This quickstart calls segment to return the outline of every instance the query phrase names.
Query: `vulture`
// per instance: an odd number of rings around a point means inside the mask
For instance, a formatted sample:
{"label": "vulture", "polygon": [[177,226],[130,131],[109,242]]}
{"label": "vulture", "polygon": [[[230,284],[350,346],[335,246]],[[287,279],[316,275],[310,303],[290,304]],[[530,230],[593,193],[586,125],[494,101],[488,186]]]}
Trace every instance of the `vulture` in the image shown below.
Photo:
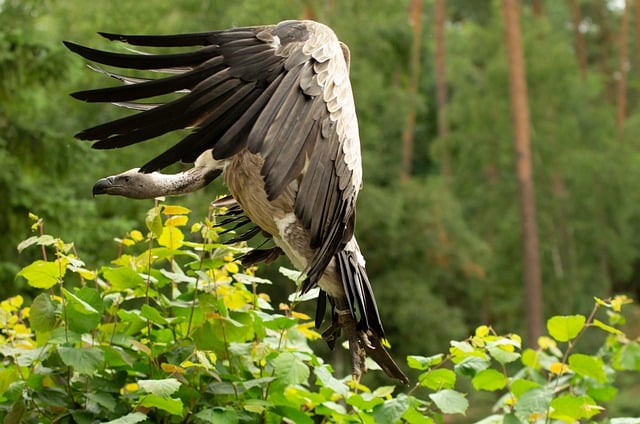
{"label": "vulture", "polygon": [[[349,77],[350,52],[329,27],[313,21],[287,20],[274,25],[243,27],[217,31],[171,35],[128,35],[100,33],[103,37],[140,47],[165,48],[162,53],[119,53],[102,51],[69,42],[64,45],[88,61],[117,68],[154,71],[153,78],[126,75],[91,64],[93,69],[124,83],[116,86],[76,92],[72,96],[85,102],[110,102],[139,112],[78,132],[77,139],[92,141],[95,149],[115,149],[146,141],[176,130],[189,129],[183,139],[140,167],[97,181],[92,193],[141,198],[185,194],[202,188],[222,174],[235,212],[246,216],[255,227],[271,237],[276,247],[267,253],[254,255],[254,259],[272,258],[282,252],[305,276],[300,291],[305,292],[316,286],[320,287],[315,326],[322,326],[326,308],[330,308],[331,322],[323,335],[331,347],[343,330],[348,340],[354,378],[358,379],[366,371],[365,356],[370,356],[391,377],[407,383],[407,377],[394,361],[383,345],[385,334],[363,258],[354,234],[356,200],[362,184],[362,166],[357,118]],[[176,162],[193,163],[193,168],[174,174],[164,174],[158,171]]]}

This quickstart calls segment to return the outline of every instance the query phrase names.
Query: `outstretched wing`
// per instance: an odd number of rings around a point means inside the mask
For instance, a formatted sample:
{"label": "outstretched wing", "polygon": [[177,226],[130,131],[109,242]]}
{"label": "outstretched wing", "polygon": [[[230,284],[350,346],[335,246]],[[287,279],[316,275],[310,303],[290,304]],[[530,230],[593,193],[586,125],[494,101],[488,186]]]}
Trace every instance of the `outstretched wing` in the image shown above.
{"label": "outstretched wing", "polygon": [[[192,162],[205,150],[212,149],[215,159],[226,159],[246,148],[261,155],[265,161],[261,170],[268,196],[273,201],[294,179],[299,183],[294,212],[311,234],[311,247],[319,251],[309,265],[304,290],[315,285],[333,256],[352,237],[355,201],[362,179],[359,139],[355,109],[348,74],[348,50],[327,26],[311,21],[285,21],[273,26],[248,27],[212,32],[163,36],[134,36],[101,33],[104,37],[138,46],[159,47],[201,47],[192,51],[164,54],[125,54],[100,51],[67,42],[67,47],[87,59],[101,64],[123,68],[162,71],[170,75],[155,79],[134,78],[104,70],[106,74],[123,81],[125,85],[73,93],[73,97],[90,102],[112,102],[141,111],[136,114],[84,130],[76,136],[81,139],[96,141],[93,146],[100,149],[118,148],[147,140],[178,129],[191,128],[191,133],[175,145],[143,166],[142,172],[156,171],[178,161]],[[162,103],[140,103],[136,101],[182,91],[182,97]]]}

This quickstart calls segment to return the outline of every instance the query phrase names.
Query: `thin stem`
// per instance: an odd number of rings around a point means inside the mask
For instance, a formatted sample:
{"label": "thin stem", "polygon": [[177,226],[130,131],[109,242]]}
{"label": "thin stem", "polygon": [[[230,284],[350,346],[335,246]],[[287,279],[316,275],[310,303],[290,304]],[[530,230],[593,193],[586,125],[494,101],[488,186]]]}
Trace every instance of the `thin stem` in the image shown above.
{"label": "thin stem", "polygon": [[[593,308],[585,323],[579,332],[573,340],[568,341],[568,345],[561,362],[561,366],[560,373],[563,374],[564,368],[568,362],[568,358],[571,352],[576,345],[579,340],[586,330],[592,323],[596,313],[599,309],[599,305],[600,304],[596,303]],[[546,415],[545,423],[548,424],[550,423],[550,404],[549,406]],[[558,389],[559,382],[559,378],[556,378],[555,383],[553,388],[553,392],[556,393]],[[551,373],[548,378],[548,383],[552,382],[551,381]]]}

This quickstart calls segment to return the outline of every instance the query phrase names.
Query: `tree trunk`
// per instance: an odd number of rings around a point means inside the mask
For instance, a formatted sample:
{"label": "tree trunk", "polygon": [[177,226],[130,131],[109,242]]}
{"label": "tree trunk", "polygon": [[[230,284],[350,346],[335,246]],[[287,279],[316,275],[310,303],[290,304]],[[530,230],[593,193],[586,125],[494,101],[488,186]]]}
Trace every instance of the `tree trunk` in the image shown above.
{"label": "tree trunk", "polygon": [[449,149],[447,143],[447,139],[449,132],[448,120],[446,115],[447,93],[446,77],[445,58],[445,40],[444,29],[446,17],[446,4],[445,0],[436,0],[434,13],[435,17],[434,35],[435,41],[435,70],[436,88],[437,114],[438,136],[443,146],[442,152],[442,165],[441,169],[442,175],[446,178],[450,178],[452,174]]}
{"label": "tree trunk", "polygon": [[572,18],[572,21],[574,32],[576,53],[580,68],[582,78],[585,79],[587,71],[587,62],[584,36],[580,29],[582,18],[579,3],[578,5],[578,0],[569,0]]}
{"label": "tree trunk", "polygon": [[630,7],[630,0],[627,0],[623,10],[621,27],[618,40],[619,44],[619,76],[617,90],[617,114],[616,125],[618,138],[622,140],[625,120],[627,112],[627,77],[629,64],[628,41],[628,34]]}
{"label": "tree trunk", "polygon": [[302,14],[302,19],[307,20],[316,20],[317,18],[316,12],[311,1],[304,1],[303,4],[302,11],[301,16]]}
{"label": "tree trunk", "polygon": [[615,104],[615,89],[612,76],[613,72],[610,66],[610,46],[614,45],[614,38],[611,33],[607,19],[609,12],[607,4],[607,0],[597,0],[598,13],[596,19],[596,23],[598,30],[598,35],[597,40],[599,53],[598,58],[599,69],[604,78],[605,86],[605,100],[611,104]]}
{"label": "tree trunk", "polygon": [[538,17],[542,17],[544,14],[544,8],[543,1],[541,0],[533,0],[532,4],[532,8],[534,13],[534,16]]}
{"label": "tree trunk", "polygon": [[636,76],[640,75],[640,0],[635,0],[634,8],[635,14],[635,48],[636,52],[635,56],[636,68]]}
{"label": "tree trunk", "polygon": [[412,28],[412,42],[409,67],[409,80],[407,90],[409,103],[409,107],[402,135],[402,144],[403,148],[402,152],[401,181],[408,181],[412,171],[412,165],[417,112],[416,109],[418,85],[420,71],[422,40],[422,16],[423,4],[422,0],[411,0],[408,13],[409,17],[409,21]]}
{"label": "tree trunk", "polygon": [[509,71],[509,82],[515,144],[516,170],[518,182],[522,232],[524,287],[527,332],[529,343],[534,344],[543,333],[542,291],[536,213],[535,194],[532,167],[530,140],[529,115],[523,48],[520,29],[519,5],[517,0],[503,0],[502,4]]}

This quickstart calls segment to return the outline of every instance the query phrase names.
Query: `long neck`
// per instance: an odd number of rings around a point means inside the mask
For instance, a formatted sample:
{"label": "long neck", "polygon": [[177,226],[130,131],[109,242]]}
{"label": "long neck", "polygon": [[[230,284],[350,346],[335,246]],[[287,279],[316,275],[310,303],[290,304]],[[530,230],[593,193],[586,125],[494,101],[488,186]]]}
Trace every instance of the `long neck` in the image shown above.
{"label": "long neck", "polygon": [[150,197],[167,196],[181,195],[195,191],[207,185],[221,173],[221,170],[212,169],[208,169],[204,167],[195,167],[186,171],[175,174],[164,174],[156,172],[149,175],[152,177],[153,184],[149,187]]}

